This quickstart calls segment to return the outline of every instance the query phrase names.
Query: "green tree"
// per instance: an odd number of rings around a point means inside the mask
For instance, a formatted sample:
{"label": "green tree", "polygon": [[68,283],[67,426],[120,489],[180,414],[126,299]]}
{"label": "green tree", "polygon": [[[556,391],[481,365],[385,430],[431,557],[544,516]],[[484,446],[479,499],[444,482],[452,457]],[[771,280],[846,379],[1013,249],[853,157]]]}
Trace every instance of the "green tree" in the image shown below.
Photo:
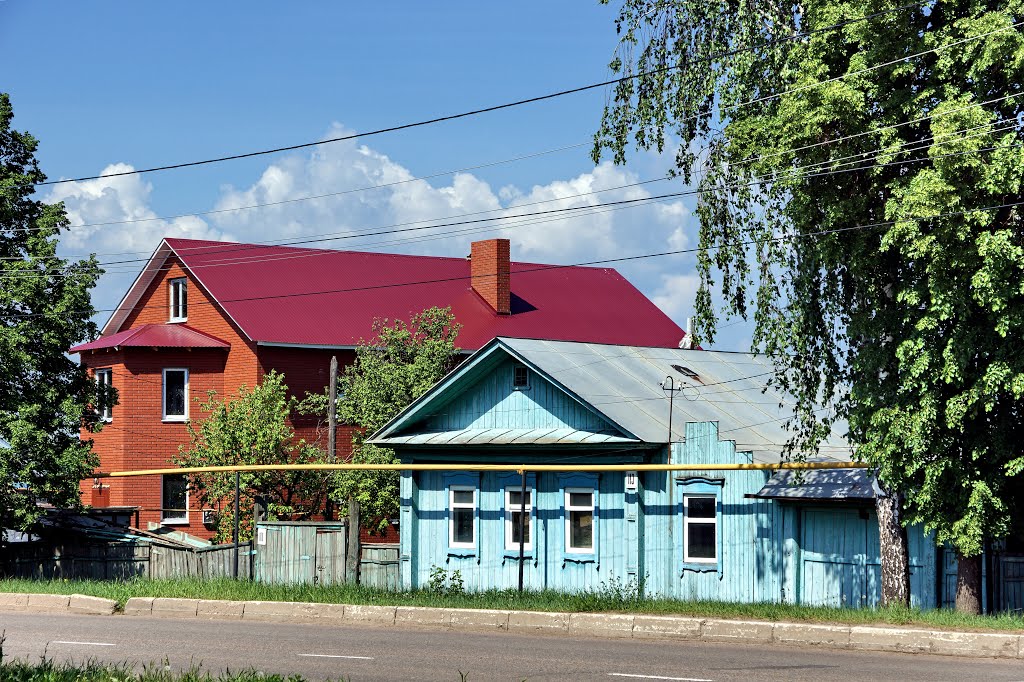
{"label": "green tree", "polygon": [[[207,415],[204,419],[188,424],[190,444],[182,447],[173,462],[183,467],[226,466],[238,464],[291,464],[322,463],[325,459],[322,451],[300,440],[296,441],[288,419],[297,401],[288,397],[284,377],[272,370],[251,390],[243,384],[234,399],[222,400],[212,390],[200,407]],[[326,498],[328,477],[321,471],[257,471],[240,473],[239,537],[241,542],[251,538],[253,526],[253,506],[256,496],[264,497],[270,518],[307,519],[321,512]],[[233,536],[235,473],[199,473],[189,475],[190,490],[202,506],[218,510],[215,542],[229,541]]]}
{"label": "green tree", "polygon": [[914,4],[873,0],[824,0],[777,4],[730,0],[626,0],[616,20],[622,39],[611,68],[630,78],[618,84],[595,138],[594,157],[609,149],[620,163],[631,143],[648,150],[676,146],[675,172],[698,185],[700,291],[697,297],[697,337],[713,343],[719,315],[754,316],[754,347],[778,358],[775,382],[798,398],[792,456],[813,454],[823,428],[834,418],[847,418],[858,456],[877,468],[886,486],[905,495],[905,521],[922,523],[960,556],[957,608],[978,610],[982,542],[1007,534],[1013,508],[1024,493],[1024,465],[1019,446],[1023,435],[1024,357],[1017,341],[1024,332],[1024,256],[1021,211],[1024,44],[1021,1],[955,0]]}
{"label": "green tree", "polygon": [[[353,438],[353,463],[397,463],[393,451],[363,443],[365,436],[376,431],[454,368],[458,355],[455,340],[460,329],[450,309],[433,307],[413,315],[410,321],[375,320],[371,339],[360,343],[355,352],[355,360],[338,379],[338,421],[359,427]],[[332,497],[344,506],[351,498],[358,502],[363,525],[373,530],[383,530],[390,519],[398,516],[400,474],[396,471],[345,471],[335,475]],[[303,410],[321,417],[326,415],[328,400],[326,393],[307,396]]]}
{"label": "green tree", "polygon": [[13,109],[8,95],[0,93],[0,302],[0,528],[26,529],[42,515],[38,503],[45,501],[62,508],[80,507],[79,481],[93,471],[97,463],[89,442],[79,438],[79,427],[96,425],[96,415],[89,405],[96,402],[95,388],[84,369],[65,355],[69,347],[96,336],[90,293],[102,273],[94,257],[78,261],[63,260],[56,255],[59,234],[70,224],[62,204],[46,204],[34,198],[36,184],[46,180],[35,157],[38,141],[29,134],[12,129]]}

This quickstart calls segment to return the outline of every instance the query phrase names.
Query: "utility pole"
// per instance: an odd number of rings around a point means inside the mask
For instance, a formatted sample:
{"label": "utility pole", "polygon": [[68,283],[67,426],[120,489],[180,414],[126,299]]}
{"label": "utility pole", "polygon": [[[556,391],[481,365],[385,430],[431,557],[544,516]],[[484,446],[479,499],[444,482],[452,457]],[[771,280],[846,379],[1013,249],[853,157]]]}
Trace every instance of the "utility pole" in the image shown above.
{"label": "utility pole", "polygon": [[338,365],[336,356],[332,356],[330,363],[329,388],[328,421],[329,425],[327,457],[329,462],[334,463],[336,456],[336,440],[337,418],[336,410],[337,390],[337,381]]}
{"label": "utility pole", "polygon": [[236,468],[235,472],[234,491],[234,503],[233,536],[234,550],[233,573],[233,578],[237,581],[239,570],[239,524],[240,502],[240,472]]}
{"label": "utility pole", "polygon": [[518,524],[519,542],[518,591],[521,595],[524,589],[525,541],[526,503],[527,489],[527,473],[524,468],[521,472],[521,486],[520,515]]}
{"label": "utility pole", "polygon": [[668,396],[669,400],[668,427],[668,440],[670,448],[673,441],[673,426],[672,428],[674,399],[675,394],[681,392],[683,386],[675,387],[674,377],[668,375],[660,385]]}
{"label": "utility pole", "polygon": [[[332,356],[329,368],[329,393],[328,416],[328,441],[327,456],[328,462],[333,463],[336,459],[336,445],[337,423],[336,405],[337,393],[337,376],[338,366],[336,356]],[[328,492],[325,504],[325,517],[327,521],[333,520],[334,513],[333,508],[333,503]]]}
{"label": "utility pole", "polygon": [[[663,390],[667,393],[669,400],[668,427],[668,446],[667,461],[672,464],[673,458],[672,448],[673,438],[673,427],[674,395],[682,390],[682,386],[676,388],[673,376],[667,375],[665,379],[660,385]],[[671,485],[668,487],[669,503],[670,508],[675,509],[675,504],[674,494],[676,486]],[[673,514],[668,517],[668,528],[669,538],[674,532],[674,521],[675,515]],[[684,340],[690,338],[687,335]]]}

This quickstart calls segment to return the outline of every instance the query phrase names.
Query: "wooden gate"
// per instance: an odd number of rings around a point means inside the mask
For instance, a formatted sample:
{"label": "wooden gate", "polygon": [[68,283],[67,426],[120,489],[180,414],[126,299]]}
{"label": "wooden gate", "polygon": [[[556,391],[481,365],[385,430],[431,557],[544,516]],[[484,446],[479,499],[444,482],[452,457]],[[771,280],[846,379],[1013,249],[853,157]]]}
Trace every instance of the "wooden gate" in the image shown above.
{"label": "wooden gate", "polygon": [[995,610],[1019,614],[1024,613],[1024,556],[998,555],[996,559],[995,581],[994,586]]}
{"label": "wooden gate", "polygon": [[347,543],[344,523],[292,522],[260,522],[257,526],[255,552],[255,581],[271,584],[337,584],[345,581],[345,562]]}
{"label": "wooden gate", "polygon": [[361,547],[360,576],[360,584],[374,588],[397,591],[400,583],[399,544],[366,544]]}
{"label": "wooden gate", "polygon": [[[800,576],[800,603],[808,605],[822,605],[840,607],[875,607],[881,602],[881,561],[877,520],[873,510],[843,507],[825,509],[809,508],[802,511],[802,518]],[[925,548],[917,533],[911,533],[909,546],[912,605],[919,606],[918,600],[925,592],[925,580],[934,580],[933,575],[926,575],[924,562]]]}

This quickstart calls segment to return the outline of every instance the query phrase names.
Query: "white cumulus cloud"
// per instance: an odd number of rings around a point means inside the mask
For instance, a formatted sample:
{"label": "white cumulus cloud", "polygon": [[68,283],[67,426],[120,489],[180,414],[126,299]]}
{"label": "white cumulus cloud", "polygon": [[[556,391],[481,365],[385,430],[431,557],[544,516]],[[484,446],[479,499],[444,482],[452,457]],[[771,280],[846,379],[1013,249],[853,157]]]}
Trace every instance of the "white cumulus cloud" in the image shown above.
{"label": "white cumulus cloud", "polygon": [[[45,200],[64,202],[74,226],[62,239],[62,250],[71,253],[98,252],[101,261],[120,260],[119,254],[138,252],[148,255],[164,236],[250,242],[283,241],[328,236],[314,246],[454,256],[465,256],[472,240],[501,236],[511,239],[513,259],[539,262],[570,263],[690,248],[694,241],[691,211],[682,198],[646,202],[650,197],[685,189],[672,181],[644,184],[634,171],[605,162],[582,171],[573,177],[527,186],[508,184],[494,188],[484,177],[468,171],[419,180],[405,165],[366,145],[348,141],[321,145],[310,152],[293,153],[275,159],[247,187],[224,186],[213,207],[182,206],[182,212],[195,209],[202,215],[159,220],[150,205],[155,186],[139,175],[119,176],[55,186]],[[613,265],[682,325],[691,310],[696,281],[691,257],[660,257]],[[96,293],[96,307],[111,308],[124,293],[142,264],[111,266]],[[103,169],[106,176],[133,168],[120,162]],[[339,137],[350,131],[334,123],[324,137]],[[449,224],[432,230],[423,227],[443,223]],[[394,232],[369,236],[365,232]]]}

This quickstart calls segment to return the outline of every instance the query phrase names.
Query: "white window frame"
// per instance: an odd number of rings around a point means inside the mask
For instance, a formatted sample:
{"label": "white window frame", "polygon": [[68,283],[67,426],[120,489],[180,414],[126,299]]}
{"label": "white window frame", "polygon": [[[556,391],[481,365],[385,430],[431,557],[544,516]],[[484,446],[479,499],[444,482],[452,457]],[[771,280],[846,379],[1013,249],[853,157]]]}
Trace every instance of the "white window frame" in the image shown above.
{"label": "white window frame", "polygon": [[[168,280],[169,310],[169,322],[174,323],[187,321],[188,313],[187,307],[188,281],[186,277],[181,277]],[[183,306],[181,292],[185,293],[185,303]],[[180,291],[176,294],[175,290],[180,287]]]}
{"label": "white window frame", "polygon": [[[161,398],[162,406],[162,421],[167,422],[186,422],[189,418],[189,370],[186,368],[163,368],[162,373]],[[184,411],[184,415],[167,415],[167,382],[166,378],[168,372],[184,372],[184,402],[185,406]]]}
{"label": "white window frame", "polygon": [[[521,504],[511,502],[512,493],[521,493],[522,489],[521,485],[506,487],[504,496],[505,500],[505,550],[519,551],[519,543],[514,540],[514,523],[513,519],[514,513],[521,512]],[[529,541],[523,543],[525,551],[531,551],[533,547],[533,542],[534,535],[532,525],[534,490],[527,486],[526,492],[528,499],[525,510],[524,527],[529,530]]]}
{"label": "white window frame", "polygon": [[[594,554],[596,550],[597,530],[596,499],[597,490],[594,488],[573,487],[564,489],[564,498],[565,552],[569,554]],[[591,511],[592,526],[591,547],[579,548],[572,547],[571,511]],[[572,493],[578,494],[583,493],[590,493],[591,501],[589,506],[570,505]]]}
{"label": "white window frame", "polygon": [[[112,368],[99,368],[94,371],[94,379],[97,387],[105,387],[104,393],[112,387],[112,379],[113,375]],[[108,423],[112,422],[112,405],[108,404],[96,409],[97,414],[103,422]]]}
{"label": "white window frame", "polygon": [[[715,494],[700,493],[698,494],[687,494],[683,496],[684,519],[684,527],[683,550],[685,563],[702,564],[715,564],[719,563],[718,548],[719,533],[718,520],[718,498]],[[715,554],[714,558],[698,557],[691,557],[689,553],[689,531],[691,525],[713,525],[715,532],[713,545]],[[713,501],[715,506],[715,514],[709,518],[692,518],[689,513],[689,501],[694,498],[709,499]]]}
{"label": "white window frame", "polygon": [[[450,485],[449,489],[448,502],[449,517],[448,522],[448,544],[450,548],[469,549],[475,549],[478,535],[478,525],[477,514],[479,494],[476,486],[464,485]],[[472,509],[472,542],[455,542],[455,509]],[[471,503],[455,502],[455,492],[470,492],[474,495]]]}
{"label": "white window frame", "polygon": [[190,494],[188,482],[186,477],[185,498],[184,517],[167,517],[167,501],[165,498],[165,478],[168,476],[182,476],[177,474],[161,475],[161,525],[189,525],[189,510]]}

